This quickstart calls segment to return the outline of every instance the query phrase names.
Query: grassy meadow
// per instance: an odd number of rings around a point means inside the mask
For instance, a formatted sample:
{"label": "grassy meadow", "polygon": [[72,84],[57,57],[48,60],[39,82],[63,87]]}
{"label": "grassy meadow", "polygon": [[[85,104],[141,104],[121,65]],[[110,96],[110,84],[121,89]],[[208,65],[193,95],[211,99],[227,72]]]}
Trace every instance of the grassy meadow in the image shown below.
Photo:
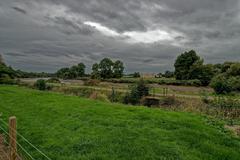
{"label": "grassy meadow", "polygon": [[[232,136],[230,132],[226,131],[223,127],[224,123],[207,117],[198,115],[191,113],[165,111],[160,109],[151,109],[143,107],[136,107],[119,104],[114,104],[80,98],[75,96],[69,96],[61,94],[48,92],[43,92],[16,86],[3,86],[0,86],[0,111],[3,115],[2,117],[7,123],[7,117],[13,115],[17,116],[18,122],[18,131],[32,143],[37,146],[53,160],[91,160],[101,159],[108,160],[118,159],[131,160],[148,159],[173,160],[239,160],[240,154],[240,139]],[[19,142],[37,159],[43,159],[35,150],[26,144],[19,138]]]}

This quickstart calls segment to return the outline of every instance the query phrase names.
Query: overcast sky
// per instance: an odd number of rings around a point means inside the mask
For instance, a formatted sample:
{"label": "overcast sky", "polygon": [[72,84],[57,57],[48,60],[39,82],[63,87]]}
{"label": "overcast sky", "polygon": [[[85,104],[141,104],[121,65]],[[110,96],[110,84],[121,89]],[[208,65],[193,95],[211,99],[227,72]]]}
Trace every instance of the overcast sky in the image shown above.
{"label": "overcast sky", "polygon": [[105,57],[109,57],[115,60],[118,59],[124,61],[127,72],[139,71],[144,72],[158,72],[167,70],[173,70],[173,64],[176,56],[184,51],[192,49],[196,50],[199,55],[204,58],[206,63],[213,63],[222,62],[226,60],[233,61],[240,61],[240,0],[0,0],[0,51],[8,65],[10,65],[17,69],[29,71],[42,71],[53,72],[62,67],[67,67],[80,62],[84,62],[88,68],[94,63]]}

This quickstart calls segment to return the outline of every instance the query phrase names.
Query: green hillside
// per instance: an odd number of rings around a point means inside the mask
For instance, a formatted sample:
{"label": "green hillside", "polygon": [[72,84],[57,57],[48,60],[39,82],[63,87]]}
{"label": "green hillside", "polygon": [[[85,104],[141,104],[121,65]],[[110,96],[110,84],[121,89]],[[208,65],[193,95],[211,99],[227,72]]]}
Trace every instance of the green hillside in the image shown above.
{"label": "green hillside", "polygon": [[[117,104],[113,104],[90,100],[77,97],[28,89],[15,86],[0,86],[0,113],[3,113],[3,118],[7,123],[7,117],[13,115],[17,116],[18,122],[18,131],[47,154],[52,160],[92,160],[112,160],[116,159],[129,160],[153,159],[168,160],[240,160],[240,140],[231,136],[222,128],[223,124],[205,117],[189,113],[171,112],[158,109],[150,109],[143,107],[134,107]],[[25,144],[22,145],[37,159],[41,159],[35,150]],[[19,139],[20,144],[22,139]]]}

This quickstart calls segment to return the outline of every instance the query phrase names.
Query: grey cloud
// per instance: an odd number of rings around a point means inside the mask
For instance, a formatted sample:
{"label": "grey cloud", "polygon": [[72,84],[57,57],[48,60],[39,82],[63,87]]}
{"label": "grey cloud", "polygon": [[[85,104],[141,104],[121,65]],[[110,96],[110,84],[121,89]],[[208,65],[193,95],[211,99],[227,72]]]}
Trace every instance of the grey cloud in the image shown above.
{"label": "grey cloud", "polygon": [[17,6],[11,8],[13,8],[13,9],[21,13],[26,14],[27,14],[27,11],[19,7],[15,7]]}
{"label": "grey cloud", "polygon": [[[138,71],[151,72],[157,72],[167,70],[172,70],[174,61],[178,54],[190,49],[195,49],[199,54],[205,58],[207,63],[223,62],[227,59],[232,60],[240,60],[239,46],[240,40],[240,5],[238,0],[181,0],[150,0],[146,1],[142,0],[69,0],[14,0],[12,1],[4,0],[0,2],[0,53],[4,53],[4,58],[8,64],[18,69],[37,71],[49,71],[54,72],[59,68],[65,66],[69,66],[79,62],[85,62],[89,70],[93,63],[98,61],[104,57],[109,57],[115,59],[119,59],[124,61],[128,72]],[[175,37],[174,44],[168,41],[156,42],[151,44],[135,43],[128,43],[123,37],[108,37],[97,31],[92,27],[84,25],[84,21],[89,21],[101,24],[119,33],[131,31],[140,32],[157,29],[166,31],[170,33],[174,31],[183,34]]]}

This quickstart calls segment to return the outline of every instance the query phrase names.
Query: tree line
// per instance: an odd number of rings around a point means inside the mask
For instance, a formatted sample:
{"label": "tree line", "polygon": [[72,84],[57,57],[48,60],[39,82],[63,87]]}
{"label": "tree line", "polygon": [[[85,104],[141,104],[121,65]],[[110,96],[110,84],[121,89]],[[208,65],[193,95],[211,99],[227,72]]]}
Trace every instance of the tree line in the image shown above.
{"label": "tree line", "polygon": [[[94,63],[92,66],[92,73],[90,74],[91,78],[96,79],[100,79],[117,78],[121,78],[123,75],[124,70],[124,66],[123,62],[119,60],[115,61],[114,61],[109,58],[104,58],[98,63]],[[79,64],[75,66],[75,65],[69,68],[62,68],[56,72],[57,77],[65,79],[75,79],[81,77],[88,76],[90,76],[85,73],[86,66],[82,63],[79,63]]]}
{"label": "tree line", "polygon": [[[178,81],[190,81],[197,80],[202,86],[206,86],[210,85],[217,93],[222,94],[231,92],[235,91],[240,92],[240,62],[225,62],[221,64],[205,64],[203,59],[199,56],[197,54],[194,50],[190,50],[179,55],[176,59],[174,65],[175,71],[167,71],[164,73],[160,73],[155,76],[159,78],[163,77],[176,79]],[[94,63],[92,66],[92,73],[87,75],[85,71],[86,67],[84,63],[80,63],[72,66],[68,68],[67,67],[59,69],[55,74],[41,72],[43,73],[26,72],[19,70],[15,70],[11,67],[6,65],[3,60],[2,56],[0,54],[0,83],[2,81],[11,80],[15,78],[52,77],[56,77],[64,79],[74,79],[82,77],[90,77],[93,79],[104,79],[119,78],[123,77],[125,68],[123,62],[119,60],[114,61],[109,58],[104,58],[98,63]],[[129,76],[137,78],[141,76],[139,72],[134,73],[129,75]]]}
{"label": "tree line", "polygon": [[240,63],[238,62],[225,62],[222,64],[204,64],[204,60],[198,56],[194,50],[192,50],[188,52],[185,52],[177,57],[177,58],[174,65],[175,69],[174,75],[177,80],[191,80],[195,79],[200,80],[202,85],[205,86],[210,85],[214,89],[216,93],[220,94],[229,93],[233,91],[240,91]]}

